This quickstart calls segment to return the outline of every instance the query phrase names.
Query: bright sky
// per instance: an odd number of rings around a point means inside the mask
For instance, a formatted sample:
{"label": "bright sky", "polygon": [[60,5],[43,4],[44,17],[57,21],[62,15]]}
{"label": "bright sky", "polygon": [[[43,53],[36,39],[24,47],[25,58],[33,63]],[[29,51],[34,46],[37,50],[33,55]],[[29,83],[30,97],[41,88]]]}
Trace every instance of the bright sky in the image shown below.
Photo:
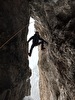
{"label": "bright sky", "polygon": [[[30,79],[31,79],[31,97],[35,100],[40,100],[39,91],[39,75],[38,64],[37,66],[38,62],[38,46],[35,46],[37,47],[33,47],[35,48],[33,49],[31,57],[27,57],[29,58],[29,66],[32,70],[32,75]],[[33,36],[36,30],[35,31],[34,23],[35,23],[34,19],[30,18],[29,32],[28,33],[27,40],[32,36]],[[32,43],[32,42],[33,41],[29,42],[29,51]]]}
{"label": "bright sky", "polygon": [[[30,63],[29,64],[30,66],[35,66],[36,62],[37,64],[38,58],[38,46],[34,47],[34,48],[32,52],[32,56],[30,57],[29,58]],[[35,31],[34,22],[35,22],[34,19],[30,18],[30,19],[29,32],[27,37],[27,41],[31,36],[33,36],[36,30]],[[32,42],[31,40],[29,43],[29,51],[32,43]],[[32,68],[33,68],[34,67],[32,67]]]}

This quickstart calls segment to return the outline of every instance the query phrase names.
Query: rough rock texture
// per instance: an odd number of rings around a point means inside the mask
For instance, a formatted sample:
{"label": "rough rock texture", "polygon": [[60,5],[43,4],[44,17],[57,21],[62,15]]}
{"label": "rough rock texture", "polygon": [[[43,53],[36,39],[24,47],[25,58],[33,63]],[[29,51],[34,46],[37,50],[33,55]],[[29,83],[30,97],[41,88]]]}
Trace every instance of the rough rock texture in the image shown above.
{"label": "rough rock texture", "polygon": [[31,16],[36,20],[36,24],[35,25],[36,29],[40,31],[41,36],[46,40],[49,42],[48,46],[45,45],[46,49],[43,51],[42,52],[39,48],[39,61],[40,79],[40,94],[41,100],[75,100],[75,1],[73,0],[58,0],[57,2],[49,0],[34,0],[34,2],[31,2],[30,6],[31,10]]}
{"label": "rough rock texture", "polygon": [[[29,95],[30,93],[30,81],[29,79],[31,72],[28,66],[28,57],[27,52],[28,54],[27,45],[27,35],[28,31],[29,17],[29,4],[28,0],[0,0],[0,100],[22,100],[22,99],[25,95]],[[12,37],[12,36],[17,33],[18,34],[14,37],[7,43],[3,46],[2,45]]]}

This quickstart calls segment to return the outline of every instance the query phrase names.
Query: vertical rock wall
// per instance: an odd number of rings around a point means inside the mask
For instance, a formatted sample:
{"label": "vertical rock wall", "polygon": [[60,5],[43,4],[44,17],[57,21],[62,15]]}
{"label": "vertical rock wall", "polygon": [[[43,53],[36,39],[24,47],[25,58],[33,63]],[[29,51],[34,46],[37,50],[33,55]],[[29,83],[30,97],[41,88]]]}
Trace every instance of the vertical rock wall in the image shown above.
{"label": "vertical rock wall", "polygon": [[31,8],[31,14],[34,18],[36,20],[36,24],[35,26],[38,31],[40,31],[40,35],[46,40],[48,41],[48,45],[49,46],[45,45],[46,48],[43,52],[39,47],[39,62],[40,80],[40,94],[41,100],[75,100],[75,1],[73,0],[59,0],[56,2],[54,2],[50,0],[34,0],[34,2],[32,2],[30,6]]}
{"label": "vertical rock wall", "polygon": [[[30,80],[28,80],[30,76],[30,70],[28,66],[28,57],[27,52],[28,54],[27,39],[28,28],[29,20],[29,4],[28,0],[0,0],[0,100],[22,100],[25,95],[29,95],[30,93]],[[17,34],[17,35],[14,34],[18,33]],[[4,46],[2,45],[5,44]],[[11,38],[12,37],[14,38]]]}

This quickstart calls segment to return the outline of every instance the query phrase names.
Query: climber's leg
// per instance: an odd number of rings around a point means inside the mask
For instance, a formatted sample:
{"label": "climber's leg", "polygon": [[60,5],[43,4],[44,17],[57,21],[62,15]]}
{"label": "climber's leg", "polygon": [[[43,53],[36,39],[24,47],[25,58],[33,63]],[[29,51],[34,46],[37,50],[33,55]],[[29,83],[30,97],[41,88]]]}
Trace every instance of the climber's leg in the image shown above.
{"label": "climber's leg", "polygon": [[31,56],[33,48],[34,48],[34,47],[33,43],[30,50],[30,52],[29,54],[28,52],[29,56]]}
{"label": "climber's leg", "polygon": [[44,41],[42,41],[37,44],[40,45],[41,43],[41,50],[45,49],[44,46]]}
{"label": "climber's leg", "polygon": [[42,41],[41,46],[41,50],[42,50],[46,49],[44,47],[44,41]]}

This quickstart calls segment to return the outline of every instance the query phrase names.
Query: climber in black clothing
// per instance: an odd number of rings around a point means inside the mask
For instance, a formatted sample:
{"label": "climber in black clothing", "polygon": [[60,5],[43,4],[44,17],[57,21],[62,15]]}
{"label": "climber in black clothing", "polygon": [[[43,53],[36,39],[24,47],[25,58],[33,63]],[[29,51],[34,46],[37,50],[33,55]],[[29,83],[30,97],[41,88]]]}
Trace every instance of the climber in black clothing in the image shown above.
{"label": "climber in black clothing", "polygon": [[30,57],[31,56],[33,48],[36,46],[40,45],[41,43],[41,50],[46,49],[44,47],[44,43],[48,44],[48,42],[47,42],[43,39],[40,37],[39,32],[36,31],[34,35],[28,40],[28,42],[32,40],[33,38],[33,42],[30,50],[30,53],[28,53]]}

